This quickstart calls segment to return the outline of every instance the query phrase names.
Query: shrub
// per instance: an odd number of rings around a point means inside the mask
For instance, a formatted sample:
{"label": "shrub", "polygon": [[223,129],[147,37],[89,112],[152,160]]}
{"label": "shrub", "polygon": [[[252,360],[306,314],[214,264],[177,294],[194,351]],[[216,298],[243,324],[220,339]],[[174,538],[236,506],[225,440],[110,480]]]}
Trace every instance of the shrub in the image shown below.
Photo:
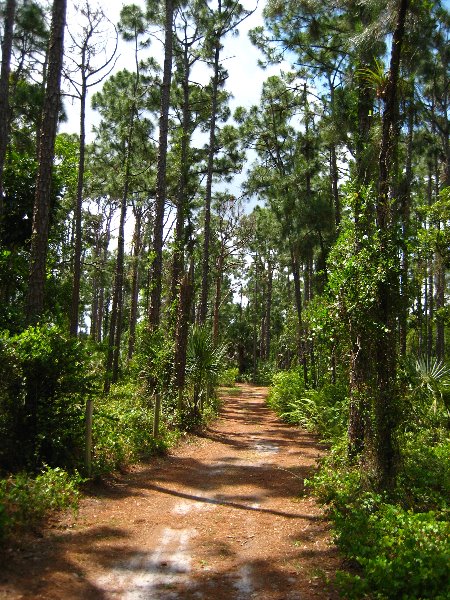
{"label": "shrub", "polygon": [[348,416],[348,404],[346,387],[339,384],[327,384],[317,390],[305,390],[302,374],[297,370],[293,371],[277,373],[274,377],[268,400],[269,405],[287,422],[301,425],[309,430],[318,432],[326,439],[332,439],[340,436],[345,429]]}
{"label": "shrub", "polygon": [[401,362],[400,379],[405,393],[403,401],[403,429],[409,431],[417,431],[421,429],[433,427],[448,426],[450,418],[450,370],[442,361],[419,359],[415,360],[407,358]]}
{"label": "shrub", "polygon": [[276,364],[270,361],[266,361],[258,364],[256,374],[251,374],[251,380],[253,384],[258,385],[267,386],[272,385],[273,379],[278,370]]}
{"label": "shrub", "polygon": [[449,457],[450,441],[447,433],[422,431],[418,437],[407,435],[404,440],[403,466],[398,478],[397,489],[389,496],[371,491],[370,482],[359,466],[349,467],[346,463],[344,447],[334,449],[310,484],[320,499],[328,505],[329,514],[333,522],[336,539],[343,553],[355,563],[359,574],[339,572],[337,579],[345,598],[349,600],[359,598],[413,600],[431,598],[442,600],[450,596],[450,583],[448,579],[448,559],[450,555],[450,524],[448,518],[448,499],[450,495],[450,464]]}
{"label": "shrub", "polygon": [[175,432],[170,433],[162,425],[161,436],[156,440],[153,436],[153,408],[150,403],[147,395],[142,388],[131,383],[124,383],[113,386],[108,396],[100,396],[94,400],[93,431],[93,472],[97,475],[112,471],[125,465],[165,451],[176,436]]}
{"label": "shrub", "polygon": [[398,479],[398,487],[397,494],[403,505],[407,508],[423,511],[446,509],[450,495],[450,439],[449,432],[443,429],[439,430],[423,430],[415,433],[409,432],[402,437],[402,446],[403,464]]}
{"label": "shrub", "polygon": [[293,423],[299,423],[298,416],[296,408],[305,391],[304,381],[300,371],[294,370],[290,371],[283,371],[274,375],[271,388],[269,392],[268,401],[269,406],[275,410],[285,421]]}
{"label": "shrub", "polygon": [[0,538],[6,535],[12,527],[23,526],[28,526],[38,521],[51,511],[69,508],[76,510],[79,498],[78,485],[82,481],[77,473],[70,475],[62,469],[46,467],[35,479],[26,473],[20,473],[0,481]]}
{"label": "shrub", "polygon": [[0,339],[0,375],[5,384],[0,394],[0,433],[3,441],[0,451],[0,464],[5,470],[38,469],[44,464],[74,468],[80,464],[83,446],[85,397],[95,389],[90,353],[84,343],[67,335],[57,327],[45,325],[30,327],[20,334],[10,337],[5,332]]}
{"label": "shrub", "polygon": [[194,326],[189,337],[187,351],[186,377],[188,386],[192,391],[192,397],[188,399],[188,404],[186,412],[187,421],[182,424],[190,423],[189,428],[195,427],[203,421],[204,408],[215,409],[216,390],[219,383],[219,379],[226,352],[225,345],[215,346],[207,328]]}
{"label": "shrub", "polygon": [[450,596],[450,582],[448,578],[448,561],[450,554],[450,523],[440,514],[432,511],[416,513],[412,511],[406,511],[397,505],[381,502],[379,498],[367,492],[344,512],[335,512],[334,519],[338,542],[346,555],[356,561],[363,568],[363,577],[341,573],[339,579],[346,598],[357,598],[371,593],[373,598],[386,599],[392,598],[415,599],[431,598],[444,600]]}
{"label": "shrub", "polygon": [[154,331],[150,330],[148,323],[144,321],[138,325],[136,351],[132,362],[131,371],[131,375],[138,379],[143,388],[150,393],[158,392],[166,394],[170,389],[172,384],[173,364],[173,340],[161,328]]}
{"label": "shrub", "polygon": [[236,367],[231,367],[226,369],[220,373],[219,378],[219,385],[226,387],[234,387],[239,376],[239,369]]}

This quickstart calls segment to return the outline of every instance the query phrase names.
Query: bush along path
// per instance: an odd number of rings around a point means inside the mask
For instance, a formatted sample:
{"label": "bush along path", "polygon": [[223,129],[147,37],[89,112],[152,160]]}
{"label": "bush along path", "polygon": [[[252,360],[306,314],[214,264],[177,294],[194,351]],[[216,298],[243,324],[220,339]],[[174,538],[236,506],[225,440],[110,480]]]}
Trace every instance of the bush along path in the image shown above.
{"label": "bush along path", "polygon": [[101,486],[83,500],[76,519],[66,516],[26,543],[6,549],[0,583],[0,598],[85,599],[197,599],[332,600],[338,597],[332,586],[334,573],[341,565],[337,551],[330,541],[329,527],[314,499],[303,494],[303,480],[310,474],[323,450],[312,435],[281,422],[265,405],[266,389],[243,385],[226,395],[220,416],[201,436],[192,438],[164,457],[139,466]]}

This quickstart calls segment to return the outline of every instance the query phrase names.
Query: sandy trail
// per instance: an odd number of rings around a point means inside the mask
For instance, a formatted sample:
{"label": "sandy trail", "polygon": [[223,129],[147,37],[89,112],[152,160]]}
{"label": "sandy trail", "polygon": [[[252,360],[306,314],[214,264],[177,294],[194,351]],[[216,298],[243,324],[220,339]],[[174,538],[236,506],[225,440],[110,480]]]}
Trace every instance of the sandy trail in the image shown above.
{"label": "sandy trail", "polygon": [[341,564],[337,552],[330,542],[328,526],[313,498],[301,495],[304,478],[309,474],[322,450],[313,436],[280,422],[263,403],[267,389],[241,385],[232,395],[227,395],[221,415],[202,436],[183,443],[168,456],[138,467],[95,490],[93,495],[83,501],[76,521],[67,516],[44,531],[43,536],[6,549],[0,580],[0,598],[139,600],[246,600],[254,598],[265,600],[287,600],[336,599],[337,595],[327,582]]}

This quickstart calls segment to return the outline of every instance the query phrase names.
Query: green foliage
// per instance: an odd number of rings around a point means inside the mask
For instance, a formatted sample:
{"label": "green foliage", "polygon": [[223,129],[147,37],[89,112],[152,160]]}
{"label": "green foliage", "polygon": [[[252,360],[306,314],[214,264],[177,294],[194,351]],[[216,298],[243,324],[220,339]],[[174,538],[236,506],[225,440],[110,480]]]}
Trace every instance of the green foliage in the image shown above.
{"label": "green foliage", "polygon": [[345,329],[343,320],[338,318],[339,309],[337,299],[328,293],[314,297],[307,305],[304,310],[304,326],[308,331],[309,342],[313,344],[315,357],[314,366],[315,373],[310,373],[319,388],[332,380],[332,372],[334,363],[334,379],[340,381],[348,381],[348,369],[346,357],[348,353],[348,334]]}
{"label": "green foliage", "polygon": [[298,422],[295,417],[296,407],[304,394],[305,390],[304,380],[302,375],[299,370],[293,370],[291,371],[283,371],[278,373],[274,376],[268,399],[268,405],[272,408],[285,420],[292,423]]}
{"label": "green foliage", "polygon": [[450,370],[442,361],[422,359],[412,360],[407,358],[403,361],[400,376],[404,391],[403,406],[403,426],[405,430],[414,431],[432,426],[437,427],[448,424],[450,416]]}
{"label": "green foliage", "polygon": [[418,236],[419,252],[426,256],[431,257],[435,251],[439,252],[448,264],[450,257],[450,229],[449,225],[450,217],[450,187],[445,187],[440,192],[439,197],[431,206],[425,205],[419,207],[419,211],[425,220],[424,225],[418,230]]}
{"label": "green foliage", "polygon": [[147,323],[144,322],[138,325],[137,336],[137,343],[136,350],[131,368],[131,373],[138,377],[148,393],[152,393],[157,392],[165,394],[170,390],[173,368],[173,342],[170,335],[168,337],[162,329],[151,331]]}
{"label": "green foliage", "polygon": [[3,442],[0,451],[0,465],[5,469],[39,468],[43,464],[73,468],[80,464],[83,448],[85,396],[96,390],[93,354],[87,344],[70,337],[57,327],[44,324],[26,329],[20,334],[10,337],[5,331],[0,338],[0,377],[5,384],[0,391],[0,431]]}
{"label": "green foliage", "polygon": [[450,553],[450,523],[443,516],[432,511],[425,513],[416,513],[404,510],[398,506],[382,502],[376,497],[367,493],[356,506],[349,507],[345,514],[336,515],[335,522],[339,544],[348,556],[357,561],[364,571],[364,577],[341,573],[339,579],[346,598],[370,597],[379,599],[400,598],[409,599],[426,598],[444,600],[450,596],[450,586],[448,575],[448,561]]}
{"label": "green foliage", "polygon": [[186,372],[188,385],[192,391],[192,398],[187,398],[187,414],[183,417],[184,421],[190,423],[189,428],[198,425],[204,417],[204,408],[214,409],[215,393],[226,358],[226,349],[224,345],[215,346],[209,330],[205,327],[195,326],[191,331],[188,342]]}
{"label": "green foliage", "polygon": [[[25,287],[28,274],[28,254],[24,251],[18,251],[16,252],[4,249],[0,249],[0,297],[2,301],[0,303],[0,331],[7,328],[12,333],[19,332],[23,318],[23,311],[22,300],[24,297]],[[8,301],[13,298],[15,301]]]}
{"label": "green foliage", "polygon": [[199,327],[197,326],[193,328],[189,337],[187,353],[187,372],[188,378],[193,384],[197,384],[201,386],[209,385],[216,386],[218,383],[223,364],[225,360],[226,350],[225,346],[214,346],[209,330],[205,327]]}
{"label": "green foliage", "polygon": [[348,403],[346,386],[327,384],[319,389],[305,389],[303,377],[299,370],[277,373],[273,379],[273,384],[268,399],[269,405],[285,420],[290,423],[298,424],[312,431],[317,431],[324,439],[340,438],[345,430],[348,417]]}
{"label": "green foliage", "polygon": [[269,360],[267,361],[262,361],[258,362],[256,373],[251,373],[248,378],[253,384],[258,385],[271,385],[274,377],[278,370],[276,364]]}
{"label": "green foliage", "polygon": [[218,382],[220,386],[229,387],[234,387],[239,376],[239,369],[236,367],[231,367],[226,369],[220,373]]}
{"label": "green foliage", "polygon": [[450,491],[450,438],[447,430],[434,428],[405,433],[402,439],[403,461],[402,468],[398,478],[398,496],[405,507],[422,511],[430,511],[438,508],[444,510],[449,507]]}
{"label": "green foliage", "polygon": [[177,437],[176,432],[170,432],[163,426],[158,441],[153,436],[153,412],[149,396],[143,391],[142,386],[131,382],[114,385],[107,396],[99,395],[94,401],[93,428],[93,473],[97,475],[112,471],[123,466],[165,451]]}
{"label": "green foliage", "polygon": [[16,152],[11,152],[5,165],[4,175],[5,199],[5,210],[2,220],[2,243],[9,248],[14,248],[28,245],[31,235],[36,174],[37,170],[37,162],[34,155]]}
{"label": "green foliage", "polygon": [[339,573],[337,580],[346,599],[369,598],[383,600],[401,598],[413,600],[431,598],[443,600],[449,596],[448,561],[450,554],[450,526],[447,500],[450,496],[450,439],[444,431],[422,432],[420,436],[409,434],[403,439],[403,465],[397,481],[397,486],[390,498],[385,494],[376,493],[370,490],[370,482],[359,467],[347,467],[345,457],[345,447],[335,449],[310,484],[321,500],[328,504],[329,513],[333,521],[336,539],[343,553],[355,563],[356,568],[350,573]]}
{"label": "green foliage", "polygon": [[342,319],[351,326],[375,336],[383,333],[384,327],[380,321],[376,310],[380,286],[392,284],[400,278],[397,247],[393,239],[388,244],[380,239],[380,231],[376,228],[372,218],[377,196],[372,186],[356,187],[353,183],[349,183],[346,190],[348,202],[354,215],[354,220],[347,222],[329,257],[329,291],[333,300],[330,308],[335,321]]}
{"label": "green foliage", "polygon": [[6,535],[13,527],[29,526],[41,519],[50,511],[70,508],[76,510],[79,498],[78,486],[82,480],[78,474],[68,475],[63,469],[46,467],[38,476],[32,477],[26,473],[22,473],[0,480],[0,539]]}

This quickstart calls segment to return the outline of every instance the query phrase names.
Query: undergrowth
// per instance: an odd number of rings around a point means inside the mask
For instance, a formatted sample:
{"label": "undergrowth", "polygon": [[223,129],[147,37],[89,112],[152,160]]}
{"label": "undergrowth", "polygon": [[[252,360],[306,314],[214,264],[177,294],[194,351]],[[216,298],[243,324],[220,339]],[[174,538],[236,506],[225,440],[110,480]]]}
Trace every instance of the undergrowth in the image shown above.
{"label": "undergrowth", "polygon": [[268,404],[288,423],[299,424],[309,430],[319,433],[323,439],[331,440],[340,436],[344,429],[348,416],[348,405],[345,386],[338,384],[326,384],[319,390],[305,388],[302,375],[299,371],[278,372],[273,378],[273,383],[268,398]]}
{"label": "undergrowth", "polygon": [[19,473],[13,476],[0,480],[0,539],[6,536],[11,530],[35,524],[51,511],[69,509],[76,511],[80,494],[78,488],[82,480],[78,472],[71,475],[59,468],[53,468],[47,467],[38,475],[34,477],[27,473]]}
{"label": "undergrowth", "polygon": [[331,450],[316,474],[307,484],[326,506],[333,525],[335,539],[339,547],[352,566],[348,571],[337,572],[336,582],[345,600],[365,599],[369,600],[445,600],[450,598],[449,562],[450,558],[450,525],[449,514],[450,484],[450,435],[444,419],[433,418],[428,427],[407,426],[400,434],[399,443],[402,450],[402,461],[395,490],[389,495],[374,491],[367,471],[359,466],[348,465],[346,453],[346,411],[347,401],[344,387],[327,385],[319,390],[306,390],[300,372],[293,371],[277,374],[267,402],[286,421],[299,424],[331,442]]}
{"label": "undergrowth", "polygon": [[[215,392],[222,365],[222,351],[212,346],[209,338],[201,329],[191,335],[198,342],[188,357],[187,383],[185,389],[185,414],[179,409],[171,381],[173,366],[171,362],[170,344],[162,334],[142,335],[134,363],[118,384],[112,385],[108,396],[102,393],[103,348],[86,340],[71,338],[63,329],[56,326],[43,324],[13,336],[0,331],[0,380],[7,382],[0,389],[0,478],[0,532],[0,537],[17,527],[40,520],[49,510],[72,507],[77,499],[78,472],[85,474],[85,411],[88,398],[93,401],[92,440],[92,465],[88,466],[89,476],[98,477],[157,454],[163,454],[189,428],[199,427],[217,413],[218,402]],[[155,389],[160,395],[162,403],[157,436],[153,431]],[[229,370],[223,379],[234,382],[237,370]]]}
{"label": "undergrowth", "polygon": [[333,522],[336,541],[347,558],[351,559],[355,566],[355,572],[338,572],[337,581],[345,598],[351,600],[359,598],[416,600],[421,599],[443,600],[450,597],[449,563],[450,555],[449,488],[450,466],[449,457],[450,439],[443,434],[440,440],[435,442],[432,447],[423,445],[423,438],[405,440],[403,465],[395,491],[389,496],[374,492],[370,487],[370,483],[358,468],[346,467],[339,452],[330,455],[309,484],[321,501],[327,505],[329,514]]}
{"label": "undergrowth", "polygon": [[151,401],[131,382],[118,384],[112,387],[109,395],[96,398],[94,402],[93,429],[93,475],[101,475],[120,468],[125,465],[148,458],[153,455],[163,453],[177,440],[179,433],[176,429],[167,427],[167,420],[162,421],[159,438],[155,439],[153,435],[153,407]]}

